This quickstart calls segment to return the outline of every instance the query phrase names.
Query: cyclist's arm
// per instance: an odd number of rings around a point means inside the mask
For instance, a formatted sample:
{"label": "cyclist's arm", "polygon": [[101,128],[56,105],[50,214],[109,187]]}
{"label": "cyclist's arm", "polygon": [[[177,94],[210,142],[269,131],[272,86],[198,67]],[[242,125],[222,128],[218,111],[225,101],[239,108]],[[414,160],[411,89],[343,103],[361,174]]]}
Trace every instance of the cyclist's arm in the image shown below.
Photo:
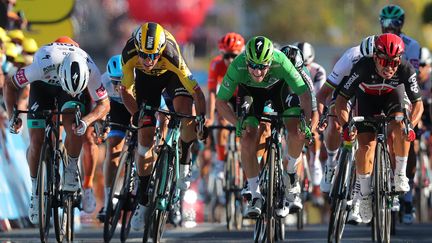
{"label": "cyclist's arm", "polygon": [[324,108],[327,103],[327,100],[331,95],[335,89],[333,85],[329,84],[330,82],[328,79],[321,87],[316,96],[318,105],[318,109],[320,116],[323,112]]}
{"label": "cyclist's arm", "polygon": [[348,100],[343,96],[342,95],[338,95],[336,99],[335,106],[335,112],[339,122],[343,127],[343,125],[348,123],[349,119],[349,111],[347,106]]}
{"label": "cyclist's arm", "polygon": [[421,94],[421,91],[417,81],[417,76],[415,71],[412,65],[405,65],[401,64],[400,69],[400,73],[401,77],[409,77],[404,80],[404,85],[405,91],[412,105],[411,115],[410,119],[413,126],[416,126],[421,119],[422,114],[424,110]]}
{"label": "cyclist's arm", "polygon": [[81,119],[85,122],[87,123],[85,124],[91,124],[95,121],[103,118],[107,115],[110,109],[110,103],[108,97],[101,100],[96,101],[96,105],[92,111]]}
{"label": "cyclist's arm", "polygon": [[240,80],[242,78],[240,73],[238,72],[234,63],[232,63],[229,67],[227,71],[221,84],[217,94],[216,105],[217,110],[219,115],[220,115],[226,119],[232,124],[237,124],[237,118],[235,113],[231,107],[228,104],[229,99],[232,97],[238,85],[236,80]]}
{"label": "cyclist's arm", "polygon": [[8,116],[11,118],[14,107],[16,105],[18,98],[19,94],[19,90],[17,86],[14,83],[13,78],[9,77],[6,77],[6,81],[4,87],[4,99]]}
{"label": "cyclist's arm", "polygon": [[216,95],[217,81],[217,77],[216,62],[212,61],[210,65],[208,77],[208,91],[209,97],[208,112],[209,116],[208,123],[209,125],[213,124],[215,117],[215,109]]}
{"label": "cyclist's arm", "polygon": [[410,117],[411,124],[412,124],[414,128],[419,122],[421,120],[422,114],[424,110],[424,108],[422,100],[421,99],[417,101],[413,103],[412,102],[412,107]]}
{"label": "cyclist's arm", "polygon": [[236,124],[237,122],[237,118],[235,113],[231,107],[229,106],[229,102],[218,98],[217,100],[216,98],[216,105],[218,112],[219,115],[227,120],[232,124]]}
{"label": "cyclist's arm", "polygon": [[[122,82],[121,80],[121,85],[119,85],[119,93],[122,99],[124,105],[131,115],[135,114],[138,110],[138,105],[134,96],[133,95],[134,73],[134,67],[132,61],[127,61],[129,62],[124,63],[122,67],[123,75]],[[123,55],[122,61],[125,61],[124,57]]]}

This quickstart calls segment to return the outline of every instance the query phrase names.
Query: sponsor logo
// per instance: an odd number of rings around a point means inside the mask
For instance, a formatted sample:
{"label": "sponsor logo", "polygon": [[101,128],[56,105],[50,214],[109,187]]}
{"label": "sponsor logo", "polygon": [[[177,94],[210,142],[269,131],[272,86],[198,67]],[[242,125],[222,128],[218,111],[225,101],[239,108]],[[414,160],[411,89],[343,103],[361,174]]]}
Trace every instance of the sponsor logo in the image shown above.
{"label": "sponsor logo", "polygon": [[223,80],[223,85],[228,88],[229,86],[230,88],[230,84],[228,80],[226,79]]}
{"label": "sponsor logo", "polygon": [[349,89],[352,84],[359,76],[359,74],[355,73],[353,73],[350,78],[349,78],[347,82],[344,86],[345,89]]}
{"label": "sponsor logo", "polygon": [[154,37],[148,36],[146,46],[147,49],[152,49],[154,45]]}
{"label": "sponsor logo", "polygon": [[44,59],[48,59],[52,56],[48,55],[45,55],[45,57],[41,58],[42,60]]}
{"label": "sponsor logo", "polygon": [[36,101],[31,107],[30,110],[35,111],[38,109],[39,105]]}
{"label": "sponsor logo", "polygon": [[21,85],[25,84],[29,82],[25,75],[25,70],[23,69],[19,69],[16,73],[15,78],[16,76],[16,81],[17,81],[19,85]]}
{"label": "sponsor logo", "polygon": [[49,65],[43,68],[44,75],[45,74],[46,74],[50,72],[51,71],[55,70],[56,69],[54,64],[50,64],[52,65]]}
{"label": "sponsor logo", "polygon": [[255,49],[260,50],[262,45],[263,45],[262,41],[258,41],[260,42],[257,42],[256,46],[258,47]]}
{"label": "sponsor logo", "polygon": [[410,90],[415,93],[418,93],[419,92],[419,88],[416,78],[416,74],[413,74],[408,80],[408,81],[410,85]]}
{"label": "sponsor logo", "polygon": [[106,91],[103,85],[101,83],[101,86],[97,89],[96,90],[96,94],[97,94],[99,98],[104,96],[106,93]]}

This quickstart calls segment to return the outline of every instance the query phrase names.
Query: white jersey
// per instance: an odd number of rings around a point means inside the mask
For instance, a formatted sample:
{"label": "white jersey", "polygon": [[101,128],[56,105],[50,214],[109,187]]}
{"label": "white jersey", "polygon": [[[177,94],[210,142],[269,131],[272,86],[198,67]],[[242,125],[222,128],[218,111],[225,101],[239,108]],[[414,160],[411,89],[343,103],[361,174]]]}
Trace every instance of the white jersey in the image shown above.
{"label": "white jersey", "polygon": [[103,86],[104,86],[110,99],[116,102],[123,104],[121,97],[117,90],[115,88],[107,72],[105,72],[101,77]]}
{"label": "white jersey", "polygon": [[107,98],[107,93],[101,81],[101,75],[99,70],[89,55],[80,48],[70,44],[60,43],[51,43],[40,48],[35,54],[33,63],[21,69],[19,69],[13,77],[14,84],[18,87],[23,87],[35,81],[42,81],[50,85],[61,86],[58,76],[58,69],[65,56],[69,53],[75,52],[86,58],[90,72],[90,77],[88,83],[87,89],[91,97],[94,101],[98,101]]}
{"label": "white jersey", "polygon": [[315,94],[320,90],[321,86],[325,83],[326,79],[326,72],[324,68],[320,65],[317,63],[313,62],[308,66],[307,67],[310,73],[313,84],[313,86]]}
{"label": "white jersey", "polygon": [[419,64],[420,50],[421,50],[420,46],[417,41],[406,35],[402,33],[400,35],[405,45],[404,57],[415,69],[418,73],[419,68]]}
{"label": "white jersey", "polygon": [[327,82],[330,86],[335,87],[336,87],[340,84],[344,77],[348,76],[349,75],[354,64],[358,62],[362,56],[362,55],[360,51],[360,46],[355,46],[345,51],[342,56],[337,62],[333,68],[332,72],[330,74],[327,78]]}

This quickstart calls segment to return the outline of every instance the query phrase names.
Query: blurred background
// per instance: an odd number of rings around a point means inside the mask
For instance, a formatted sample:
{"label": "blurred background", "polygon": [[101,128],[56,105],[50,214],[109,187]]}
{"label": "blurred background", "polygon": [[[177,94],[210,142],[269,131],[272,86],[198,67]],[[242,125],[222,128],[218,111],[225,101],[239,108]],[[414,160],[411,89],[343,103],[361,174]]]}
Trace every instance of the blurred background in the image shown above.
{"label": "blurred background", "polygon": [[358,44],[363,37],[381,32],[378,17],[380,9],[385,5],[391,3],[400,5],[405,11],[406,18],[403,31],[420,42],[421,46],[432,47],[432,0],[406,0],[396,1],[374,0],[332,0],[310,1],[282,0],[146,0],[61,0],[17,0],[14,8],[16,12],[23,12],[29,24],[25,35],[35,38],[39,45],[46,44],[61,35],[69,35],[76,39],[80,44],[97,62],[102,70],[110,56],[121,52],[125,42],[136,25],[145,21],[159,22],[173,34],[182,46],[187,60],[192,69],[198,71],[207,70],[209,61],[217,52],[217,39],[227,32],[234,31],[241,34],[247,39],[254,35],[264,35],[277,42],[283,44],[298,41],[307,41],[315,46],[316,54],[316,61],[329,71],[337,57],[348,47]]}

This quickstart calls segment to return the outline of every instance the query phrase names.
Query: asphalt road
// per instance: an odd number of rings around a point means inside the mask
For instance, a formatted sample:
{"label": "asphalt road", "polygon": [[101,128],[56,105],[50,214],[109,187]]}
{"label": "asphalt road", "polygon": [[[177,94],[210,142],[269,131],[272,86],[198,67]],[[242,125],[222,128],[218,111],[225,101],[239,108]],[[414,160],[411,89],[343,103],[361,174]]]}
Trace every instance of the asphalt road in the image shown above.
{"label": "asphalt road", "polygon": [[[205,223],[193,228],[175,228],[167,229],[163,237],[163,242],[204,242],[209,243],[232,242],[240,243],[241,242],[253,242],[253,227],[246,227],[240,231],[234,232],[228,232],[223,224],[215,224]],[[417,243],[422,242],[432,242],[432,223],[427,224],[397,225],[397,235],[392,237],[391,242],[413,242]],[[290,226],[286,226],[286,238],[284,242],[311,242],[315,243],[322,242],[326,242],[327,225],[306,225],[302,231]],[[25,243],[40,242],[37,229],[26,229],[24,230],[17,230],[0,234],[0,243]],[[371,242],[370,233],[370,228],[364,225],[358,226],[347,226],[343,238],[343,242]],[[77,230],[75,236],[76,242],[103,242],[102,237],[102,228],[87,228]],[[142,242],[142,233],[132,231],[127,242]],[[50,231],[51,238],[51,242],[55,242],[54,231]],[[117,233],[111,242],[119,242],[119,237]]]}

